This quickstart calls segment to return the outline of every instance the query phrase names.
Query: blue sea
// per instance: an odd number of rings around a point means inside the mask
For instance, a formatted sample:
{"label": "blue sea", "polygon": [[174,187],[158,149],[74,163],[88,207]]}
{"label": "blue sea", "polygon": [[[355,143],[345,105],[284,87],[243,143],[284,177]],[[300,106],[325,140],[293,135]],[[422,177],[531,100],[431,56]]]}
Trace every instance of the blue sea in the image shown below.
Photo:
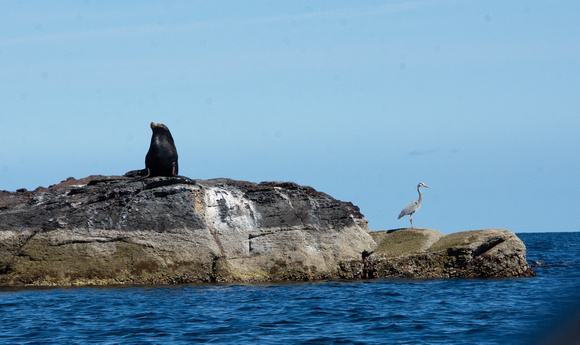
{"label": "blue sea", "polygon": [[188,344],[195,343],[246,344],[528,344],[541,343],[544,336],[563,334],[557,327],[570,326],[579,330],[580,286],[580,232],[569,233],[529,233],[517,234],[527,246],[528,260],[540,262],[534,267],[538,277],[513,279],[466,279],[438,280],[380,279],[364,281],[329,281],[283,284],[225,285],[191,285],[136,287],[22,289],[0,289],[0,344]]}

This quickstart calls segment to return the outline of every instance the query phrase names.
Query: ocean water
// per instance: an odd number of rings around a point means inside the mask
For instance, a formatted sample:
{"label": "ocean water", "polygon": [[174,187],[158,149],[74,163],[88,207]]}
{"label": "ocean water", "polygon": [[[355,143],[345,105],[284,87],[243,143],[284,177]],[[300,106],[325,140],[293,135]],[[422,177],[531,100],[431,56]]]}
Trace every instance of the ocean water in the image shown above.
{"label": "ocean water", "polygon": [[538,276],[534,278],[505,279],[433,280],[382,279],[364,281],[331,281],[284,284],[232,285],[185,285],[165,287],[135,287],[28,289],[0,289],[0,344],[169,344],[213,343],[236,344],[525,344],[533,344],[549,333],[562,333],[556,328],[575,322],[572,318],[580,303],[580,232],[570,233],[543,233],[517,234],[527,246],[528,261],[543,261],[535,269]]}

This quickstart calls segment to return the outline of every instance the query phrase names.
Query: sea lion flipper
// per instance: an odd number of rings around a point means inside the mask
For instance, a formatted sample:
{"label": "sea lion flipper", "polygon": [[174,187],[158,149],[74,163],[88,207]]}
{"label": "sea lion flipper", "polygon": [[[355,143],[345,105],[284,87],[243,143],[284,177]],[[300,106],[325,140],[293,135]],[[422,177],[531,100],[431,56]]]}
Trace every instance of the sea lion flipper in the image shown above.
{"label": "sea lion flipper", "polygon": [[147,168],[142,170],[141,169],[142,175],[134,179],[134,181],[139,181],[149,177],[150,175],[150,170]]}
{"label": "sea lion flipper", "polygon": [[140,170],[133,170],[128,172],[123,175],[126,177],[142,177],[146,175],[147,175],[147,169],[142,169]]}

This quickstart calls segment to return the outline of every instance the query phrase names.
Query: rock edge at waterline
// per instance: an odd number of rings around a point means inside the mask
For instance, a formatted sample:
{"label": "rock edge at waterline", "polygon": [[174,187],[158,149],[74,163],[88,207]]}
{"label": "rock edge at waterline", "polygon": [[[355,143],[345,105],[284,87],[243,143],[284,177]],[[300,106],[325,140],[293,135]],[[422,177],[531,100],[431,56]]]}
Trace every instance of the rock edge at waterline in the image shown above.
{"label": "rock edge at waterline", "polygon": [[70,178],[57,185],[32,191],[0,192],[0,286],[42,286],[140,284],[166,284],[208,282],[244,282],[333,279],[355,279],[381,277],[495,277],[530,276],[534,273],[525,261],[525,247],[515,235],[506,230],[490,230],[444,235],[433,230],[413,229],[375,232],[369,231],[368,222],[353,203],[339,201],[310,187],[300,186],[291,182],[263,182],[259,184],[228,179],[194,180],[182,177],[158,177],[142,180],[118,176],[90,176],[79,180]]}

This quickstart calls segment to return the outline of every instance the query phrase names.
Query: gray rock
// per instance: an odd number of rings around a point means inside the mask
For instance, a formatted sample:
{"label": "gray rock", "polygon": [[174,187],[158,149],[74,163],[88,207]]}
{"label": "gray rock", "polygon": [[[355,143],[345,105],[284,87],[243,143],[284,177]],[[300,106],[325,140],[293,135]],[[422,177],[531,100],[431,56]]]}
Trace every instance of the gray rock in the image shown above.
{"label": "gray rock", "polygon": [[0,198],[0,234],[0,284],[9,285],[159,284],[222,281],[304,280],[334,278],[351,278],[362,275],[361,253],[373,251],[377,245],[369,234],[368,223],[356,206],[335,199],[310,187],[304,187],[288,182],[266,182],[258,184],[224,179],[197,181],[179,177],[161,177],[139,180],[118,176],[92,176],[79,180],[69,179],[58,185],[21,195],[17,198],[6,191]]}

